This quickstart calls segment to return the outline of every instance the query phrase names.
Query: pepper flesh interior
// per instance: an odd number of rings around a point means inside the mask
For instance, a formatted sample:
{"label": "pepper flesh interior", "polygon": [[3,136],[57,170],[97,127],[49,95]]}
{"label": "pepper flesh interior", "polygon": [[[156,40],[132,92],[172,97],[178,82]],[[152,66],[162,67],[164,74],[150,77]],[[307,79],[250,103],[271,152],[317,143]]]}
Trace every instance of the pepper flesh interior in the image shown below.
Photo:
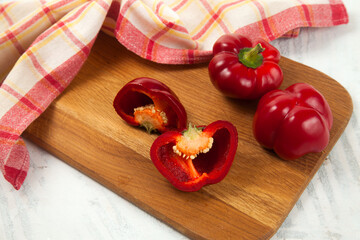
{"label": "pepper flesh interior", "polygon": [[193,164],[192,160],[196,158],[198,154],[203,153],[207,153],[211,148],[213,144],[213,138],[206,135],[201,129],[196,127],[189,124],[188,128],[183,134],[176,142],[176,143],[173,147],[173,151],[178,155],[183,158],[187,166],[192,178],[197,178],[201,176],[197,171]]}
{"label": "pepper flesh interior", "polygon": [[160,130],[164,129],[164,127],[168,122],[167,116],[166,116],[165,112],[162,111],[156,108],[154,104],[150,104],[143,106],[135,108],[134,109],[134,117],[136,122],[140,125],[146,128],[147,131],[150,132],[154,130]]}

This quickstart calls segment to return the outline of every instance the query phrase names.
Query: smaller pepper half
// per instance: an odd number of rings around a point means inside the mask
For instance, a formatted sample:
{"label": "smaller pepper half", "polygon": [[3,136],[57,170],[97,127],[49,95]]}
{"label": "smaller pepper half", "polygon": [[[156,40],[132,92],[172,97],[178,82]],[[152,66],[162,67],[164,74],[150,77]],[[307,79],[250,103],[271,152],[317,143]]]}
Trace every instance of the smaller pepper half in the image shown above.
{"label": "smaller pepper half", "polygon": [[140,78],[137,78],[127,83],[117,94],[113,102],[113,106],[120,117],[129,124],[135,126],[144,126],[149,133],[156,130],[162,133],[171,130],[182,130],[186,128],[187,120],[187,115],[185,109],[176,95],[170,88],[163,83],[155,79],[144,77]]}
{"label": "smaller pepper half", "polygon": [[197,127],[190,124],[188,128],[182,132],[176,131],[169,131],[159,136],[153,143],[150,150],[151,159],[155,166],[164,177],[176,188],[182,191],[191,192],[200,190],[203,186],[220,182],[228,173],[233,162],[237,148],[238,140],[237,129],[230,122],[218,120],[205,127]]}
{"label": "smaller pepper half", "polygon": [[279,51],[273,46],[262,39],[252,41],[246,37],[238,34],[225,34],[216,41],[213,46],[213,57],[208,66],[209,75],[212,83],[216,88],[226,96],[241,99],[258,99],[266,93],[279,87],[283,80],[283,74],[282,70],[278,64],[281,56]]}
{"label": "smaller pepper half", "polygon": [[306,154],[313,152],[320,152],[328,145],[330,132],[333,122],[333,116],[329,105],[323,95],[313,87],[305,83],[296,83],[283,90],[274,90],[268,93],[261,98],[254,116],[253,125],[253,132],[256,139],[260,144],[266,148],[272,149],[282,158],[286,160],[296,159]]}

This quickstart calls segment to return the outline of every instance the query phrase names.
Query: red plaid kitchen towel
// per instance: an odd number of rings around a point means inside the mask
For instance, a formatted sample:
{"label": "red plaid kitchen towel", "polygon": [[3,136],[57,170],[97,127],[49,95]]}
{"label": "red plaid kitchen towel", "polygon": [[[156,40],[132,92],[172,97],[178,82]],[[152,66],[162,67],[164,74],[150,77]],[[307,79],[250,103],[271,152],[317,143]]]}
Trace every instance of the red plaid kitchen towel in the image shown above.
{"label": "red plaid kitchen towel", "polygon": [[325,27],[348,23],[348,15],[341,0],[227,0],[162,0],[26,0],[1,0],[0,6],[0,168],[5,178],[17,189],[24,183],[29,167],[29,156],[24,141],[19,137],[23,132],[71,82],[87,58],[98,33],[101,29],[117,38],[120,43],[143,58],[160,63],[175,64],[194,63],[210,60],[213,42],[224,33],[238,32],[253,38],[260,37],[270,41],[283,36],[296,37],[301,27]]}

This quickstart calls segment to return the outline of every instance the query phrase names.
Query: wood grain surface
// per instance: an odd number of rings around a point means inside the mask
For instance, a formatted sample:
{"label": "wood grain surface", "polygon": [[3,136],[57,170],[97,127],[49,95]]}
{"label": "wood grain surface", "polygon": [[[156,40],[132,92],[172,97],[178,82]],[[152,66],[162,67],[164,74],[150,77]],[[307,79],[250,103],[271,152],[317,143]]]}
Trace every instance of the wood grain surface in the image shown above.
{"label": "wood grain surface", "polygon": [[[224,97],[210,84],[207,71],[207,64],[187,65],[166,65],[158,64],[142,59],[124,48],[114,38],[100,34],[86,63],[68,88],[64,92],[25,132],[24,136],[55,155],[77,169],[189,237],[195,239],[269,239],[278,229],[313,176],[319,168],[347,125],[352,112],[352,101],[346,90],[334,80],[318,71],[285,58],[280,63],[284,73],[284,81],[282,89],[296,82],[307,82],[322,92],[329,103],[334,115],[334,122],[328,147],[321,153],[309,154],[295,161],[282,161],[272,152],[261,148],[253,137],[251,126],[257,102],[236,100]],[[220,119],[232,122],[238,128],[239,140],[237,153],[231,171],[222,182],[206,187],[195,193],[185,193],[174,189],[156,169],[149,158],[149,149],[157,134],[149,135],[142,129],[129,126],[117,115],[112,106],[113,99],[123,85],[134,78],[144,76],[155,78],[165,83],[177,94],[187,111],[189,123],[205,125]]]}

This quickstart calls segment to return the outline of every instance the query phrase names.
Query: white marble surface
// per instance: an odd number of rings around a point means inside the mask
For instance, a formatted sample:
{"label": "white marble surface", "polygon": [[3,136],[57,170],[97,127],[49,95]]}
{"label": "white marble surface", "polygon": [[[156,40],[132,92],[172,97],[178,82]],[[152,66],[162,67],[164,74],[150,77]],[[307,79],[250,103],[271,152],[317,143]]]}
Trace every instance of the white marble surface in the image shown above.
{"label": "white marble surface", "polygon": [[[331,240],[360,239],[360,50],[358,42],[360,38],[360,1],[352,0],[344,0],[350,17],[350,24],[330,28],[312,29],[303,29],[298,38],[277,40],[273,42],[284,56],[305,64],[321,71],[340,82],[351,94],[354,106],[354,112],[346,130],[304,192],[283,224],[272,240],[288,239],[295,240]],[[31,163],[29,173],[24,185],[20,191],[14,190],[3,178],[0,182],[0,239],[12,240],[33,239],[103,239],[188,239],[154,218],[43,150],[27,141],[27,145],[31,156]]]}

